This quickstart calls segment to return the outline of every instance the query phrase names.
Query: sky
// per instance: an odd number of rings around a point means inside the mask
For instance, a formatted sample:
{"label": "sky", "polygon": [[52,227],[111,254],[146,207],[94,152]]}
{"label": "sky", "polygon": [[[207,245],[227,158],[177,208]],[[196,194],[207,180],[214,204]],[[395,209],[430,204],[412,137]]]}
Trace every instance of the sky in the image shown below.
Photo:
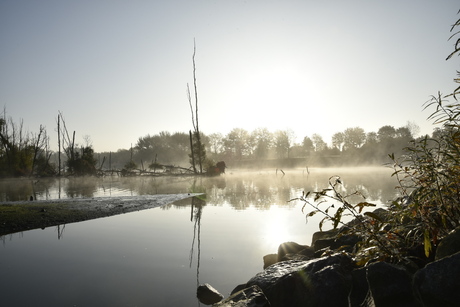
{"label": "sky", "polygon": [[459,68],[459,56],[446,61],[446,57],[453,51],[454,40],[449,41],[451,25],[460,17],[458,0],[319,1],[315,0],[207,0],[124,1],[112,0],[40,0],[0,0],[0,106],[15,123],[23,122],[23,129],[35,134],[44,125],[50,138],[51,149],[57,150],[57,114],[62,111],[69,132],[75,131],[77,143],[83,144],[89,135],[96,152],[129,149],[141,137],[163,131],[188,133],[193,128],[187,92],[187,83],[193,88],[193,71],[192,58],[195,39],[199,127],[204,134],[219,133],[225,135],[235,128],[243,128],[250,132],[258,128],[292,131],[300,143],[305,136],[320,134],[328,144],[333,134],[351,127],[361,127],[367,132],[377,132],[384,124],[399,128],[410,122],[419,125],[421,134],[431,133],[434,126],[427,118],[433,109],[423,110],[423,104],[439,92],[447,95],[456,87],[453,81]]}

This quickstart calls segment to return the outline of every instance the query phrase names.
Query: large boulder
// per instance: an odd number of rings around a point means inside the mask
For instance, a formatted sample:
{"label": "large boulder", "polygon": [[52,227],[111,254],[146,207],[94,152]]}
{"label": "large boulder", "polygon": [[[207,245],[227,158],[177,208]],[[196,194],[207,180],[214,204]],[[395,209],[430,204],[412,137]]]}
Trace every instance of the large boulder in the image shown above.
{"label": "large boulder", "polygon": [[269,302],[261,289],[257,285],[253,285],[253,286],[243,289],[233,294],[226,299],[220,302],[213,305],[213,307],[244,307],[248,306],[253,307],[269,307],[271,306]]}
{"label": "large boulder", "polygon": [[306,245],[301,245],[295,242],[286,242],[281,244],[280,245],[278,249],[278,261],[293,260],[293,258],[298,258],[294,260],[308,260],[312,258],[314,258],[314,250],[313,248]]}
{"label": "large boulder", "polygon": [[348,296],[351,289],[351,272],[353,268],[353,263],[351,258],[344,254],[336,254],[331,256],[305,261],[300,261],[290,260],[277,263],[270,266],[264,271],[258,274],[248,281],[247,287],[255,285],[260,287],[273,307],[282,306],[301,306],[305,307],[312,306],[348,306]]}
{"label": "large boulder", "polygon": [[370,306],[387,307],[416,307],[421,306],[413,294],[412,285],[412,277],[404,268],[385,262],[377,262],[368,266],[366,270],[366,274],[369,290],[367,297],[366,304]]}
{"label": "large boulder", "polygon": [[269,266],[278,262],[278,254],[268,254],[263,257],[264,266],[263,264],[263,269],[265,269]]}
{"label": "large boulder", "polygon": [[439,306],[448,307],[459,306],[460,302],[460,252],[453,255],[428,264],[425,268],[421,269],[415,274],[413,283],[415,292],[422,302],[424,307],[435,307]]}
{"label": "large boulder", "polygon": [[367,268],[366,267],[362,267],[356,269],[352,271],[352,289],[350,293],[349,300],[349,307],[361,307],[365,299],[368,292],[368,285],[366,276],[366,272]]}
{"label": "large boulder", "polygon": [[441,241],[437,247],[436,252],[435,259],[438,260],[443,258],[454,254],[458,252],[460,252],[460,227],[454,230],[450,233],[444,238]]}

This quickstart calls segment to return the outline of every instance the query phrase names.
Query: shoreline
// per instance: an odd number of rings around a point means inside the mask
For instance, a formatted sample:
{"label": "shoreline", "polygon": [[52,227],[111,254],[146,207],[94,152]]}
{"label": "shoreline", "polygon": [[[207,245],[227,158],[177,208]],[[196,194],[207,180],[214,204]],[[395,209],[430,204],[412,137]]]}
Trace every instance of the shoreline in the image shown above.
{"label": "shoreline", "polygon": [[166,194],[112,197],[103,197],[72,199],[8,202],[4,202],[0,203],[0,237],[6,235],[19,232],[36,229],[78,222],[143,210],[154,208],[169,204],[184,199],[202,195],[204,193],[183,193],[181,194]]}

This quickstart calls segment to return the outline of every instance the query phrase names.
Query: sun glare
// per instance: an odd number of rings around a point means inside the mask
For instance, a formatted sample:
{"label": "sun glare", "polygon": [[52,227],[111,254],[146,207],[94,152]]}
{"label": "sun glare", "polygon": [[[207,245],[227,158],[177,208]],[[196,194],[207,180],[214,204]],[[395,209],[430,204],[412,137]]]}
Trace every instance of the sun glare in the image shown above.
{"label": "sun glare", "polygon": [[269,217],[267,217],[267,221],[264,230],[263,235],[263,239],[268,249],[276,251],[278,247],[281,243],[286,242],[290,236],[288,219],[281,212],[277,212],[278,210],[271,209],[269,213]]}

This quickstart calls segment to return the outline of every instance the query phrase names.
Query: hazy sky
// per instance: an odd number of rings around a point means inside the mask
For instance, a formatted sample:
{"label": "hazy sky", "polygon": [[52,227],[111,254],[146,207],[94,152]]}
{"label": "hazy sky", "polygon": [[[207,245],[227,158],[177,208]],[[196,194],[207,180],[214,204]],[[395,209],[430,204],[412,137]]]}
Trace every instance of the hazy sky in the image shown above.
{"label": "hazy sky", "polygon": [[460,8],[458,0],[319,1],[301,0],[297,1],[283,0],[149,1],[85,0],[73,1],[0,0],[0,105],[17,122],[23,119],[25,129],[35,133],[41,124],[45,125],[52,140],[52,149],[57,149],[56,122],[58,111],[63,112],[69,131],[76,131],[77,141],[82,144],[84,135],[89,135],[96,151],[114,151],[134,145],[139,137],[164,131],[187,132],[192,128],[190,110],[186,92],[187,83],[193,84],[192,71],[193,40],[196,39],[197,52],[196,56],[200,128],[205,134],[219,132],[225,135],[234,128],[243,128],[250,131],[263,126],[271,131],[292,129],[300,142],[305,137],[318,132],[328,144],[333,133],[358,126],[367,132],[376,131],[383,125],[404,126],[410,121],[420,125],[422,133],[431,133],[433,125],[425,120],[430,112],[422,110],[422,104],[439,91],[448,94],[455,88],[453,80],[459,67],[459,57],[444,61],[452,50],[454,41],[449,41],[451,25],[460,17],[457,13]]}

